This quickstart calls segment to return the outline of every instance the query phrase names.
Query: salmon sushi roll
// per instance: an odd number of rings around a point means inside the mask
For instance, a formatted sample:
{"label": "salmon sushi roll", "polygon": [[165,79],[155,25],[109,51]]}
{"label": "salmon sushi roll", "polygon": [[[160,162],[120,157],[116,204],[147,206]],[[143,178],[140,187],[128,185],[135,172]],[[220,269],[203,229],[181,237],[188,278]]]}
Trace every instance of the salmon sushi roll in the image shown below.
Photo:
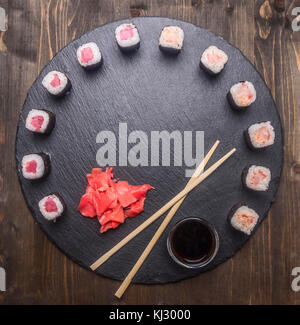
{"label": "salmon sushi roll", "polygon": [[66,209],[66,205],[62,197],[57,193],[53,193],[46,196],[42,199],[40,200],[38,204],[40,212],[46,220],[53,221],[55,222],[57,218],[61,216],[65,211]]}
{"label": "salmon sushi roll", "polygon": [[47,110],[41,109],[42,110],[32,109],[28,114],[25,125],[26,129],[32,132],[36,133],[45,134],[47,135],[51,133],[55,125],[56,117],[55,119],[55,114]]}
{"label": "salmon sushi roll", "polygon": [[224,68],[228,60],[228,57],[226,53],[220,49],[215,46],[209,46],[203,53],[201,57],[200,63],[200,67],[204,70],[210,75],[215,76],[219,74]]}
{"label": "salmon sushi roll", "polygon": [[237,203],[239,204],[234,205],[230,211],[228,215],[228,220],[232,227],[237,230],[246,234],[247,235],[251,235],[251,234],[255,227],[258,221],[259,217],[259,215],[252,209],[242,203]]}
{"label": "salmon sushi roll", "polygon": [[49,174],[51,165],[50,164],[50,157],[48,154],[44,153],[35,153],[37,154],[33,154],[25,155],[22,159],[21,165],[22,169],[22,174],[25,179],[31,180],[35,180],[40,179],[45,177]]}
{"label": "salmon sushi roll", "polygon": [[159,47],[161,50],[170,54],[178,54],[181,50],[183,46],[184,37],[184,33],[182,29],[180,27],[176,26],[167,26],[165,27],[164,27],[161,33],[159,40]]}
{"label": "salmon sushi roll", "polygon": [[266,191],[269,189],[269,185],[271,180],[271,172],[269,168],[261,166],[251,165],[245,167],[242,173],[242,182],[244,186],[248,189],[255,191]]}
{"label": "salmon sushi roll", "polygon": [[115,32],[115,36],[117,44],[120,50],[124,52],[130,52],[136,50],[140,47],[140,39],[138,31],[135,25],[131,23],[124,23],[126,24],[122,24],[116,28]]}
{"label": "salmon sushi roll", "polygon": [[59,97],[64,96],[71,88],[71,83],[70,81],[64,73],[57,71],[53,71],[49,72],[44,78],[42,82],[43,87],[48,91],[51,95]]}
{"label": "salmon sushi roll", "polygon": [[273,126],[272,126],[270,121],[265,121],[267,122],[262,122],[251,125],[248,129],[244,132],[245,140],[250,149],[257,150],[259,150],[265,148],[274,144],[275,140],[275,132]]}
{"label": "salmon sushi roll", "polygon": [[103,62],[102,54],[101,53],[99,48],[96,43],[92,42],[81,45],[77,50],[77,58],[80,65],[87,70],[94,70],[100,67]]}
{"label": "salmon sushi roll", "polygon": [[231,107],[236,110],[241,110],[248,107],[255,102],[256,98],[256,91],[254,86],[251,82],[247,81],[242,81],[232,86],[229,91],[227,95],[227,97]]}

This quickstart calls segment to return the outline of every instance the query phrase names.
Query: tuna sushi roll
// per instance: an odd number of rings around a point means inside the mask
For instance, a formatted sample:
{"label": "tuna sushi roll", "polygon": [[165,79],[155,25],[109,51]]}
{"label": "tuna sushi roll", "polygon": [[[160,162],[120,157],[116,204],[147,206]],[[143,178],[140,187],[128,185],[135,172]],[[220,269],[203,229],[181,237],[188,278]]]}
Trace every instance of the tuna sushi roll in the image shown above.
{"label": "tuna sushi roll", "polygon": [[257,123],[250,126],[244,133],[246,142],[251,149],[258,150],[273,145],[275,140],[275,132],[273,126],[272,126],[270,121],[266,121],[266,122]]}
{"label": "tuna sushi roll", "polygon": [[88,70],[92,70],[96,69],[100,67],[103,61],[101,53],[96,43],[92,42],[84,44],[77,49],[77,58],[80,65],[84,68]]}
{"label": "tuna sushi roll", "polygon": [[66,209],[66,205],[65,205],[64,201],[60,195],[56,193],[51,193],[53,194],[48,195],[39,201],[38,205],[40,211],[44,218],[50,221],[56,221],[56,219],[62,215]]}
{"label": "tuna sushi roll", "polygon": [[33,154],[25,155],[23,158],[21,163],[22,169],[22,173],[24,178],[30,180],[35,180],[40,179],[47,176],[49,174],[51,165],[50,164],[50,157],[48,154],[44,153],[35,153],[37,154]]}
{"label": "tuna sushi roll", "polygon": [[71,88],[71,83],[70,81],[64,73],[57,71],[50,71],[44,78],[42,82],[42,84],[44,87],[51,95],[60,97],[61,96],[65,95]]}
{"label": "tuna sushi roll", "polygon": [[254,210],[241,203],[237,203],[239,204],[234,205],[230,211],[228,216],[228,220],[233,228],[248,235],[250,235],[258,222],[259,216]]}
{"label": "tuna sushi roll", "polygon": [[135,50],[137,50],[140,46],[140,39],[138,31],[135,25],[131,23],[125,23],[127,24],[122,24],[116,28],[115,33],[116,40],[119,47],[121,51],[125,52],[129,52]]}
{"label": "tuna sushi roll", "polygon": [[53,129],[55,125],[55,114],[51,112],[46,110],[42,110],[32,109],[28,114],[26,121],[25,127],[30,131],[37,133],[46,134],[50,134]]}
{"label": "tuna sushi roll", "polygon": [[256,98],[256,91],[253,84],[251,82],[247,81],[242,81],[232,86],[227,95],[228,100],[232,108],[238,110],[248,107],[253,103],[255,102]]}
{"label": "tuna sushi roll", "polygon": [[209,46],[203,53],[201,57],[200,63],[200,67],[211,75],[214,76],[218,75],[224,68],[228,60],[228,57],[226,53],[215,46]]}
{"label": "tuna sushi roll", "polygon": [[176,26],[168,26],[164,27],[161,33],[159,40],[159,48],[163,51],[172,54],[178,54],[181,50],[183,46],[184,34],[183,30],[180,27]]}
{"label": "tuna sushi roll", "polygon": [[252,166],[249,166],[245,167],[242,173],[242,182],[245,187],[254,191],[266,191],[268,190],[271,179],[271,173],[270,169],[262,166],[250,165]]}

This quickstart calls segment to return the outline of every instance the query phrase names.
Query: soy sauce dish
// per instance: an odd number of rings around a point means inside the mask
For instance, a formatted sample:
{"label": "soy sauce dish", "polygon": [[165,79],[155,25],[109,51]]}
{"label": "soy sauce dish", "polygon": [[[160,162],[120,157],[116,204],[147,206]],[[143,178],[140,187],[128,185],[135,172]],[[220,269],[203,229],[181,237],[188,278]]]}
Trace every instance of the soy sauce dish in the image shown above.
{"label": "soy sauce dish", "polygon": [[169,254],[176,263],[187,268],[201,268],[210,263],[215,257],[219,248],[219,237],[215,228],[208,222],[202,218],[194,217],[190,217],[181,220],[174,225],[169,234],[167,240],[167,246]]}

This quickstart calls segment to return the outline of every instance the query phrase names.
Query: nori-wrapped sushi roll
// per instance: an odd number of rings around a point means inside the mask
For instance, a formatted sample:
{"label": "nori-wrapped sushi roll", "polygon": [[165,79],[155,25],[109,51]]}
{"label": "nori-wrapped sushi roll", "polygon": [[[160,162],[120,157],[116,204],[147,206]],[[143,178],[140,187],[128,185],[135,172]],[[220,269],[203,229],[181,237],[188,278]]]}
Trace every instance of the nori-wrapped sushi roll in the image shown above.
{"label": "nori-wrapped sushi roll", "polygon": [[241,110],[248,107],[255,102],[256,98],[256,91],[252,83],[248,81],[241,81],[231,87],[227,95],[228,100],[231,107],[236,110]]}
{"label": "nori-wrapped sushi roll", "polygon": [[51,133],[55,125],[56,117],[55,119],[55,114],[47,110],[42,109],[38,110],[36,109],[32,109],[28,114],[26,121],[25,127],[30,131],[36,133],[44,134],[47,135]]}
{"label": "nori-wrapped sushi roll", "polygon": [[275,140],[275,132],[273,126],[272,126],[270,121],[265,121],[267,122],[262,122],[251,125],[244,133],[245,140],[250,149],[254,150],[258,150],[263,149],[274,144]]}
{"label": "nori-wrapped sushi roll", "polygon": [[116,41],[120,50],[124,52],[131,52],[138,49],[140,46],[140,39],[138,31],[135,25],[131,23],[120,24],[116,29],[115,32]]}
{"label": "nori-wrapped sushi roll", "polygon": [[215,46],[209,46],[203,53],[201,57],[200,63],[200,67],[209,74],[209,75],[214,76],[218,75],[224,68],[228,60],[228,57],[226,53]]}
{"label": "nori-wrapped sushi roll", "polygon": [[35,180],[40,179],[45,177],[50,173],[51,165],[50,161],[50,157],[48,154],[44,153],[37,153],[33,154],[25,155],[22,159],[21,165],[22,169],[22,174],[25,179],[31,180]]}
{"label": "nori-wrapped sushi roll", "polygon": [[181,50],[183,46],[184,34],[183,30],[180,27],[176,26],[168,26],[164,27],[161,33],[159,40],[159,48],[164,52],[171,54],[178,54]]}
{"label": "nori-wrapped sushi roll", "polygon": [[270,169],[266,167],[253,165],[250,165],[245,167],[242,173],[242,182],[244,186],[248,189],[255,191],[266,191],[268,190],[271,179],[271,173]]}
{"label": "nori-wrapped sushi roll", "polygon": [[70,81],[64,73],[57,71],[50,71],[44,78],[42,82],[42,84],[44,87],[51,95],[59,97],[64,96],[71,88],[71,83]]}
{"label": "nori-wrapped sushi roll", "polygon": [[255,211],[242,203],[238,203],[232,207],[228,215],[228,220],[232,227],[239,231],[244,233],[248,235],[250,235],[258,222],[259,216]]}
{"label": "nori-wrapped sushi roll", "polygon": [[96,43],[92,42],[81,45],[77,50],[77,58],[80,65],[87,70],[94,70],[98,68],[102,65],[103,61],[103,58],[99,48]]}
{"label": "nori-wrapped sushi roll", "polygon": [[54,221],[64,213],[66,209],[66,205],[62,197],[57,193],[53,193],[46,196],[38,202],[39,209],[44,218],[50,221]]}

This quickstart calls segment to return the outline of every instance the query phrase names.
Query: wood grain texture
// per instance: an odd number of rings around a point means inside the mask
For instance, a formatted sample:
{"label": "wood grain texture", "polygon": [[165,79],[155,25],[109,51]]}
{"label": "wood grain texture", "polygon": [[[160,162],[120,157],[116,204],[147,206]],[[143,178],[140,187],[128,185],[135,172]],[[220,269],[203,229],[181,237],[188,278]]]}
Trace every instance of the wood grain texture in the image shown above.
{"label": "wood grain texture", "polygon": [[[22,197],[15,170],[14,145],[18,116],[29,88],[41,70],[58,50],[80,35],[106,22],[133,16],[164,16],[189,21],[214,31],[239,48],[258,69],[271,91],[280,113],[284,129],[285,141],[285,159],[281,185],[268,219],[264,222],[255,235],[235,257],[212,271],[191,279],[168,285],[132,285],[121,303],[130,304],[300,304],[300,294],[291,290],[292,268],[300,265],[300,211],[300,145],[298,140],[300,131],[300,92],[300,36],[290,30],[290,21],[286,21],[285,14],[274,10],[274,1],[225,0],[221,1],[204,0],[168,1],[156,0],[106,1],[90,0],[0,0],[0,6],[4,7],[8,15],[8,31],[0,33],[0,92],[1,100],[0,123],[0,263],[7,271],[7,293],[0,293],[0,303],[75,304],[101,304],[120,303],[112,296],[119,282],[97,276],[80,267],[68,259],[51,244],[33,221]],[[299,5],[298,1],[286,1],[286,13],[290,13],[292,8]]]}

